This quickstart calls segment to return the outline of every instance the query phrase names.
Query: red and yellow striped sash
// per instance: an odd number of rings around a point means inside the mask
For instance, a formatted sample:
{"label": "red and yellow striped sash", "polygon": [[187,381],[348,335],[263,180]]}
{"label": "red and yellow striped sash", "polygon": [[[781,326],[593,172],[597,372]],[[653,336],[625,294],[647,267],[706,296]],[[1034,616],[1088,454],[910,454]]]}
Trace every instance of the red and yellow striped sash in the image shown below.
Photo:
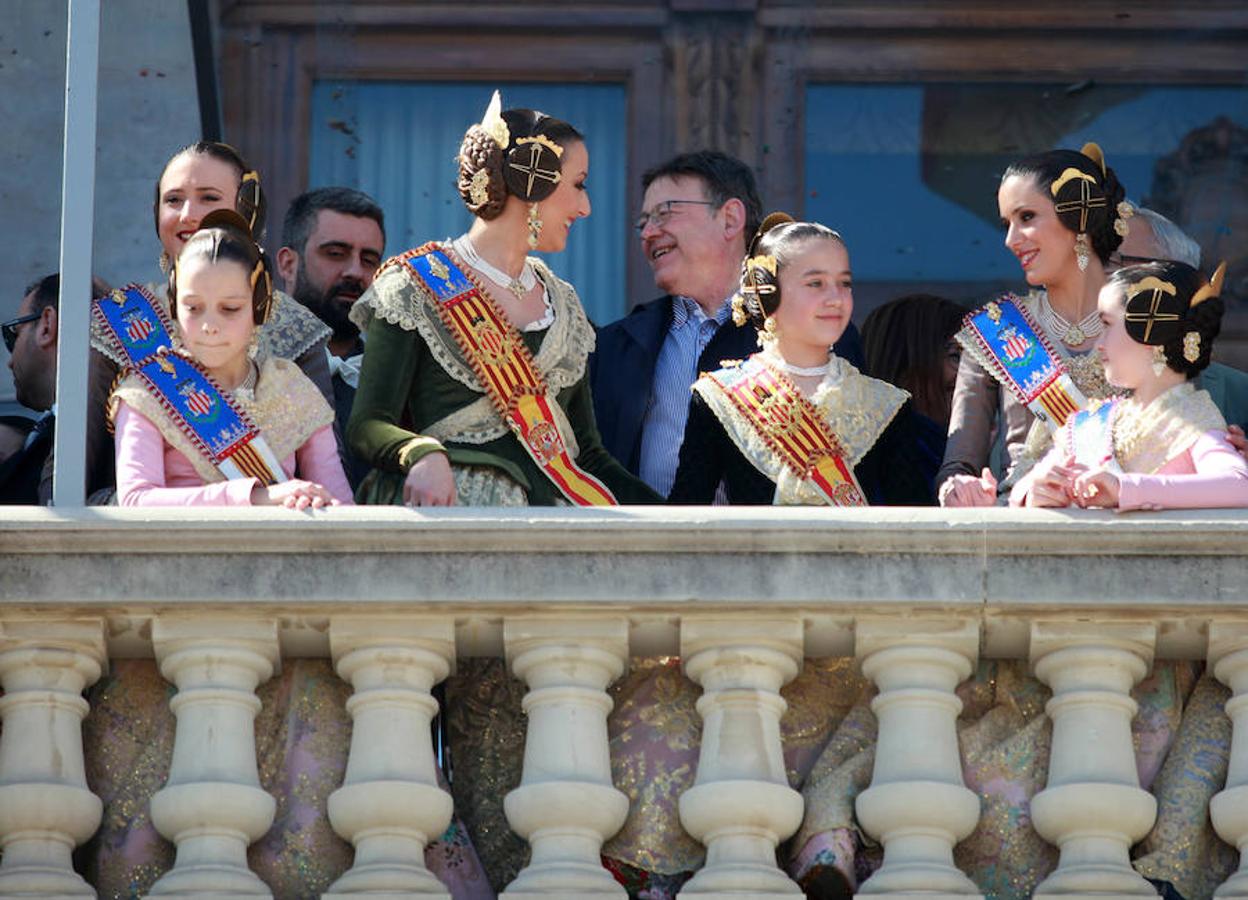
{"label": "red and yellow striped sash", "polygon": [[761,362],[752,359],[740,367],[709,374],[708,378],[718,386],[769,447],[795,473],[815,486],[831,506],[867,506],[864,494],[845,458],[841,443],[819,412],[788,379]]}
{"label": "red and yellow striped sash", "polygon": [[475,279],[435,243],[429,243],[399,257],[407,271],[434,299],[437,313],[472,368],[496,410],[517,437],[521,445],[566,499],[582,507],[618,505],[614,497],[600,480],[579,468],[571,457],[553,411],[548,386],[518,332]]}

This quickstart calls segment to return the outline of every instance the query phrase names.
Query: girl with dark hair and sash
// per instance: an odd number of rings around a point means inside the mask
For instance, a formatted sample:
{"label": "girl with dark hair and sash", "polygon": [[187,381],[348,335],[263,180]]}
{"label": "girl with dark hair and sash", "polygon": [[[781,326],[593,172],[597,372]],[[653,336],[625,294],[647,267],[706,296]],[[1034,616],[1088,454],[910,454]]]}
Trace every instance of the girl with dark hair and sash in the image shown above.
{"label": "girl with dark hair and sash", "polygon": [[1207,281],[1194,269],[1179,262],[1160,262],[1120,269],[1101,292],[1098,306],[1104,329],[1095,348],[1103,358],[1108,380],[1117,388],[1129,390],[1131,395],[1097,403],[1071,417],[1055,436],[1055,447],[1012,491],[1011,504],[1060,508],[1069,505],[1123,509],[1248,507],[1248,463],[1226,439],[1227,424],[1207,392],[1196,389],[1193,380],[1209,363],[1213,342],[1219,331],[1223,308],[1220,294],[1225,264]]}
{"label": "girl with dark hair and sash", "polygon": [[333,411],[310,380],[292,362],[270,356],[256,363],[256,336],[273,305],[272,279],[264,255],[252,239],[249,224],[233,211],[217,210],[204,217],[203,227],[186,240],[170,274],[168,293],[176,329],[135,285],[125,288],[94,304],[97,322],[127,354],[126,373],[111,397],[116,434],[118,501],[122,506],[279,505],[300,509],[352,502],[332,431]]}
{"label": "girl with dark hair and sash", "polygon": [[355,454],[375,467],[358,489],[361,502],[418,505],[605,505],[658,498],[605,452],[594,419],[585,367],[595,336],[574,289],[529,252],[561,252],[575,221],[591,213],[587,187],[589,156],[584,139],[570,124],[530,109],[503,109],[496,93],[483,121],[467,130],[459,157],[459,191],[475,219],[468,233],[450,241],[429,243],[387,261],[351,314],[366,336],[367,346],[347,437]]}
{"label": "girl with dark hair and sash", "polygon": [[933,500],[917,454],[918,438],[908,392],[862,374],[830,351],[849,323],[852,312],[852,280],[847,249],[837,233],[817,223],[795,222],[781,212],[765,219],[743,263],[740,293],[733,299],[733,314],[739,325],[748,320],[758,328],[763,351],[702,376],[696,383],[670,503],[711,503],[722,481],[730,503],[859,506],[868,504],[925,505]]}
{"label": "girl with dark hair and sash", "polygon": [[[1031,291],[1025,298],[1007,294],[968,316],[958,339],[964,349],[954,395],[944,462],[936,477],[942,506],[996,505],[999,494],[1018,480],[1048,450],[1052,433],[1091,399],[1105,398],[1110,392],[1099,357],[1090,350],[1101,329],[1096,297],[1105,282],[1104,265],[1125,236],[1133,209],[1124,201],[1125,191],[1096,144],[1089,143],[1079,152],[1057,149],[1013,163],[1005,172],[997,195],[1001,218],[1006,230],[1005,245],[1018,259]],[[996,431],[1004,429],[1004,470],[1000,485],[987,467]]]}

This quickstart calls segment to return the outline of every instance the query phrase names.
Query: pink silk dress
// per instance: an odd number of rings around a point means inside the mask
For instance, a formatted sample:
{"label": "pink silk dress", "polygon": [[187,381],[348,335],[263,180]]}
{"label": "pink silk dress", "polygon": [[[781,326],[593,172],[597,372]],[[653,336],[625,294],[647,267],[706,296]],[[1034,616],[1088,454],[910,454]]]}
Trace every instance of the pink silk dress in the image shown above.
{"label": "pink silk dress", "polygon": [[[120,506],[248,506],[256,479],[238,479],[206,484],[185,455],[167,443],[155,424],[122,401],[119,405],[115,421],[117,499]],[[353,504],[352,493],[343,471],[331,425],[316,430],[305,443],[281,462],[286,477],[299,477],[322,485],[343,505]]]}

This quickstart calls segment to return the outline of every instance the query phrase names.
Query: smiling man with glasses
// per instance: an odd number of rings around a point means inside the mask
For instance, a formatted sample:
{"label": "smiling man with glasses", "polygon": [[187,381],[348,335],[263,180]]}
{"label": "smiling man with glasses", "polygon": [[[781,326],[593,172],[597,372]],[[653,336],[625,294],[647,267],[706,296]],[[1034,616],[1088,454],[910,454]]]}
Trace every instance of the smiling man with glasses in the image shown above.
{"label": "smiling man with glasses", "polygon": [[[635,308],[630,315],[601,329],[591,364],[592,390],[597,421],[605,446],[620,462],[664,496],[670,491],[684,434],[692,385],[700,372],[719,368],[721,360],[746,357],[759,349],[754,328],[732,324],[728,303],[737,289],[742,258],[761,220],[762,206],[752,171],[741,161],[716,151],[700,151],[675,157],[643,174],[644,199],[634,225],[643,253],[664,296]],[[852,324],[836,350],[858,366],[861,362],[858,336]]]}

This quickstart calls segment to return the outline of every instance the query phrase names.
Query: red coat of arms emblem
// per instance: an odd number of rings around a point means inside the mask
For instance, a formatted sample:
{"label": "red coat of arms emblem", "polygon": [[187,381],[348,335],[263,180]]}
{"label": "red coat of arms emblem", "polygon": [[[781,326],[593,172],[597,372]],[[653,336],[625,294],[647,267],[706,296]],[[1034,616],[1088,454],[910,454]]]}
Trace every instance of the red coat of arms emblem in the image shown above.
{"label": "red coat of arms emblem", "polygon": [[1005,355],[1012,360],[1021,360],[1031,348],[1031,341],[1011,327],[1004,330],[1001,335]]}
{"label": "red coat of arms emblem", "polygon": [[136,316],[130,319],[127,325],[127,335],[134,343],[143,343],[154,331],[154,327],[146,317],[140,316]]}
{"label": "red coat of arms emblem", "polygon": [[536,460],[543,466],[547,465],[564,451],[563,440],[557,429],[550,422],[539,422],[530,429],[526,437],[526,441]]}
{"label": "red coat of arms emblem", "polygon": [[213,398],[207,393],[200,389],[196,388],[189,391],[184,395],[186,399],[187,406],[190,411],[196,415],[201,417],[209,415],[213,411],[214,405]]}

